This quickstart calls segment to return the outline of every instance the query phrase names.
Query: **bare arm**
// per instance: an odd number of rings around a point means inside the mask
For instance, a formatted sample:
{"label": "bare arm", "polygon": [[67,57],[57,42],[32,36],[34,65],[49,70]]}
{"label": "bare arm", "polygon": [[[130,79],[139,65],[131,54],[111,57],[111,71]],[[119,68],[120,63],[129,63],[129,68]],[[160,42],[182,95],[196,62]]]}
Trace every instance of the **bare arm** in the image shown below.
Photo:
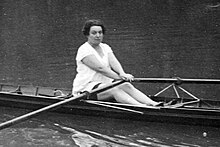
{"label": "bare arm", "polygon": [[117,72],[122,79],[130,81],[133,80],[134,76],[133,78],[133,75],[125,73],[120,63],[115,56],[114,53],[109,53],[108,55],[111,68],[116,72]]}
{"label": "bare arm", "polygon": [[122,78],[118,75],[120,74],[118,74],[109,68],[105,66],[102,65],[94,55],[89,55],[85,57],[82,60],[83,63],[92,69],[110,78],[115,79],[120,79]]}
{"label": "bare arm", "polygon": [[108,56],[111,68],[120,75],[125,74],[125,73],[120,63],[115,56],[114,53],[109,53]]}

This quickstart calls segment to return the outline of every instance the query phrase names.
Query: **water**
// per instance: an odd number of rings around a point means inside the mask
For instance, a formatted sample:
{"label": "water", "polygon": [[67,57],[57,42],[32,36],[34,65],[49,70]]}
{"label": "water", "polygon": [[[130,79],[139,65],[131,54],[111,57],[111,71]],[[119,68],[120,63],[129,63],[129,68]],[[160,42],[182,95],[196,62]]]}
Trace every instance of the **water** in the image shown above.
{"label": "water", "polygon": [[[97,0],[46,0],[42,1],[26,0],[19,1],[14,0],[0,2],[1,19],[0,24],[1,33],[0,40],[0,83],[6,83],[28,85],[46,86],[71,89],[73,80],[75,75],[75,56],[77,49],[86,39],[80,31],[85,20],[92,18],[102,19],[105,23],[107,27],[107,32],[104,41],[111,45],[116,55],[126,71],[131,73],[136,77],[171,77],[194,78],[206,78],[219,79],[220,66],[219,62],[220,56],[219,48],[220,20],[220,8],[217,1],[197,0],[189,1],[169,0],[149,1],[143,0],[138,1],[132,0],[105,0],[101,1]],[[77,144],[95,146],[142,146],[218,146],[219,142],[219,129],[206,127],[176,125],[155,123],[124,121],[99,118],[53,114],[40,116],[17,126],[0,131],[0,146],[19,146],[23,147],[28,146],[76,146]],[[218,85],[184,85],[185,88],[197,96],[202,98],[219,99],[220,93],[220,89]],[[153,84],[136,84],[137,87],[147,94],[155,94],[158,90],[167,85]],[[1,122],[22,114],[29,111],[0,108],[3,114],[0,118]],[[207,137],[203,137],[203,132],[207,132]]]}
{"label": "water", "polygon": [[[36,147],[42,146],[49,147],[71,147],[75,146],[86,147],[123,147],[127,146],[136,147],[148,146],[157,147],[161,146],[168,147],[188,147],[219,146],[220,140],[220,128],[208,127],[194,126],[149,122],[144,122],[123,120],[103,118],[72,115],[66,115],[54,113],[46,113],[37,117],[14,126],[0,131],[0,146],[5,147],[27,147],[31,146]],[[1,108],[0,111],[2,115],[0,122],[2,122],[16,116],[26,113],[28,110]]]}

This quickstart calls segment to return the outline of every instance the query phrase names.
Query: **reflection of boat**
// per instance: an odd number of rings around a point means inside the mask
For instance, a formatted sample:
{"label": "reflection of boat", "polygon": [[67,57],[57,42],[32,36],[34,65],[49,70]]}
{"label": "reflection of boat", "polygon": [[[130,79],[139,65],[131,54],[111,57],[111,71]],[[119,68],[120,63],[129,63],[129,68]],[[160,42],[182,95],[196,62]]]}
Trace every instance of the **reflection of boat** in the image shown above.
{"label": "reflection of boat", "polygon": [[[53,111],[64,113],[80,115],[84,115],[104,117],[110,117],[114,118],[134,120],[145,121],[151,121],[164,122],[185,124],[202,125],[206,125],[220,127],[220,100],[202,99],[198,98],[181,87],[180,88],[180,84],[186,83],[211,84],[219,84],[220,80],[196,79],[180,79],[158,78],[138,78],[133,82],[166,83],[172,83],[170,85],[151,98],[157,101],[161,101],[168,102],[172,100],[176,102],[176,104],[162,107],[144,106],[138,106],[113,102],[96,101],[92,100],[87,100],[85,95],[69,102],[56,109],[53,109]],[[67,95],[71,92],[67,90],[60,89],[62,92],[59,91],[57,95],[57,89],[45,87],[21,86],[16,86],[1,84],[0,89],[0,105],[6,107],[19,108],[35,110],[64,100],[64,98],[71,98]],[[177,97],[160,97],[160,94],[173,86],[176,96]],[[185,98],[181,97],[178,92],[177,88],[181,90],[185,93],[191,97]]]}

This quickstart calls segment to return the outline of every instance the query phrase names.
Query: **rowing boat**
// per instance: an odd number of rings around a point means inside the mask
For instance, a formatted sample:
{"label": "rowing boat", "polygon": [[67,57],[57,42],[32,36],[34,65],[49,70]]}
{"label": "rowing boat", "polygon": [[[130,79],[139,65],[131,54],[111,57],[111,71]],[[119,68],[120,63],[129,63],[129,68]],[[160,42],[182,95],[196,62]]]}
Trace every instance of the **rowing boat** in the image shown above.
{"label": "rowing boat", "polygon": [[[195,96],[186,90],[181,87],[181,84],[187,83],[188,84],[194,83],[203,84],[219,84],[220,80],[199,79],[195,79],[153,78],[136,78],[133,82],[158,83],[169,83],[171,84],[160,91],[156,94],[150,97],[156,101],[162,101],[166,102],[173,101],[176,103],[174,104],[161,107],[132,105],[128,104],[123,104],[112,101],[102,101],[90,100],[86,98],[93,95],[89,93],[82,96],[63,105],[50,110],[55,112],[68,114],[79,115],[85,115],[103,117],[110,117],[120,119],[124,119],[142,121],[152,121],[168,123],[174,123],[194,125],[206,125],[216,127],[220,127],[220,100],[202,99]],[[72,97],[70,90],[63,89],[59,89],[47,87],[19,85],[0,84],[0,105],[6,107],[27,109],[34,110],[40,109],[47,106],[64,101]],[[162,97],[161,94],[170,88],[173,88],[177,97]],[[191,97],[189,98],[181,97],[177,89],[179,89]]]}

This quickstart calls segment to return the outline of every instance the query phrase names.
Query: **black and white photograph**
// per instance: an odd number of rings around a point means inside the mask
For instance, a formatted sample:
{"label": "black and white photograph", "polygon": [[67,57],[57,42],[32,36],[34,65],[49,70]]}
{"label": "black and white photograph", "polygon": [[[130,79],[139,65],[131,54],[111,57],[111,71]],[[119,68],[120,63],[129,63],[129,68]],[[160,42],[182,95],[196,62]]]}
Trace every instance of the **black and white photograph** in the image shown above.
{"label": "black and white photograph", "polygon": [[0,129],[0,147],[220,147],[220,0],[0,0],[0,7]]}

